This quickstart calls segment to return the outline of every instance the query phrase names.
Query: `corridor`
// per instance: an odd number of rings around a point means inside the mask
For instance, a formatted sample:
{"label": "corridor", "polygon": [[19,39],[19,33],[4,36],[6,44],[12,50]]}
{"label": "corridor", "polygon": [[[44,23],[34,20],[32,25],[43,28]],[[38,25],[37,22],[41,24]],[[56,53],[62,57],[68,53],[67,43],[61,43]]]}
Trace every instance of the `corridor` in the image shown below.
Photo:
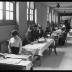
{"label": "corridor", "polygon": [[48,55],[48,51],[45,52],[44,55],[41,60],[42,60],[42,62],[41,66],[36,66],[35,65],[34,70],[72,70],[72,38],[68,33],[67,40],[67,41],[65,45],[63,46],[58,46],[57,49],[58,55],[56,56],[53,51],[51,55]]}

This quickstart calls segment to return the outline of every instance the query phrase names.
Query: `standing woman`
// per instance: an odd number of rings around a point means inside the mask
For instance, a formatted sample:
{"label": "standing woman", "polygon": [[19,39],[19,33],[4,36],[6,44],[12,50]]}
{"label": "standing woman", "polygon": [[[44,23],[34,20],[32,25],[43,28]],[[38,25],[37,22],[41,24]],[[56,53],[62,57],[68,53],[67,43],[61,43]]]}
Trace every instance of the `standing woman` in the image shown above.
{"label": "standing woman", "polygon": [[9,48],[9,53],[14,54],[20,54],[22,50],[22,41],[18,35],[18,32],[15,30],[13,30],[11,34],[12,34],[12,36],[9,41],[8,50]]}

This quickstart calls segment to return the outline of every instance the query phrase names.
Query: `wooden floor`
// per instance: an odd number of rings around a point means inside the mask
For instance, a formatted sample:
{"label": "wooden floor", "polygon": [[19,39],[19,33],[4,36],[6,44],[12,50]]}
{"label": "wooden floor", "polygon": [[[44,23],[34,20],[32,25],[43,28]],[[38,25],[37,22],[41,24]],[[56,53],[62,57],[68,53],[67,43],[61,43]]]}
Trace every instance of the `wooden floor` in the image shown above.
{"label": "wooden floor", "polygon": [[35,65],[34,70],[72,70],[72,36],[70,36],[68,35],[67,39],[67,43],[63,46],[61,46],[57,47],[57,48],[58,55],[56,56],[53,51],[51,55],[50,54],[49,56],[47,51],[45,52],[43,57],[41,58],[42,62],[41,60],[42,63],[41,66],[36,66]]}

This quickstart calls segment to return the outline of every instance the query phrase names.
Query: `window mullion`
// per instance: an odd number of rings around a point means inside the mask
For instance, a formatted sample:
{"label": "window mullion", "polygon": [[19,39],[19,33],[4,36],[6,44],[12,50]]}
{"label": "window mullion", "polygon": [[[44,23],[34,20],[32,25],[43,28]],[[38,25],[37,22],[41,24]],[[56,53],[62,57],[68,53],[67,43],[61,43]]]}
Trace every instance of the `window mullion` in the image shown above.
{"label": "window mullion", "polygon": [[16,20],[16,3],[17,2],[13,3],[13,20]]}
{"label": "window mullion", "polygon": [[29,17],[28,15],[29,19],[30,22],[30,1],[29,4],[29,9],[28,7],[29,11],[28,9]]}
{"label": "window mullion", "polygon": [[6,2],[3,2],[3,20],[6,20]]}
{"label": "window mullion", "polygon": [[10,19],[10,1],[9,3],[9,21]]}
{"label": "window mullion", "polygon": [[35,3],[34,1],[34,5],[33,14],[33,20],[35,23]]}
{"label": "window mullion", "polygon": [[28,18],[30,22],[30,8],[28,11]]}
{"label": "window mullion", "polygon": [[33,9],[33,20],[35,23],[35,9]]}

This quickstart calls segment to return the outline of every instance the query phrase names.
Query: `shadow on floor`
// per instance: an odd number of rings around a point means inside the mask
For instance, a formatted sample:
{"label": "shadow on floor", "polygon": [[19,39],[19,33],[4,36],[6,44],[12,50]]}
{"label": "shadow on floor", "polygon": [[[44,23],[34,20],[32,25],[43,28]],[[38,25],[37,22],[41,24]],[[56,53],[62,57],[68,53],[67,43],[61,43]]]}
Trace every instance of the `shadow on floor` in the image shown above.
{"label": "shadow on floor", "polygon": [[67,39],[66,43],[62,46],[61,45],[56,47],[59,48],[65,48],[72,47],[72,37],[67,37]]}
{"label": "shadow on floor", "polygon": [[57,48],[67,48],[72,47],[72,42],[67,42],[66,44],[62,46],[58,46]]}
{"label": "shadow on floor", "polygon": [[41,59],[41,64],[42,62],[41,66],[34,67],[37,68],[58,68],[63,59],[64,55],[64,52],[59,52],[57,56],[52,52],[52,54],[50,55],[46,54],[48,55],[45,54]]}
{"label": "shadow on floor", "polygon": [[[49,70],[57,69],[61,66],[60,65],[64,58],[66,50],[67,52],[69,47],[70,48],[72,48],[72,37],[71,39],[69,38],[68,37],[67,42],[64,46],[60,46],[56,47],[59,49],[57,49],[58,55],[56,56],[53,51],[51,55],[48,55],[48,51],[46,51],[45,50],[44,55],[41,59],[41,66],[36,66],[35,65],[34,70],[47,70],[51,69]],[[72,49],[70,49],[70,50],[71,50]],[[63,52],[63,50],[64,50],[64,51]]]}

